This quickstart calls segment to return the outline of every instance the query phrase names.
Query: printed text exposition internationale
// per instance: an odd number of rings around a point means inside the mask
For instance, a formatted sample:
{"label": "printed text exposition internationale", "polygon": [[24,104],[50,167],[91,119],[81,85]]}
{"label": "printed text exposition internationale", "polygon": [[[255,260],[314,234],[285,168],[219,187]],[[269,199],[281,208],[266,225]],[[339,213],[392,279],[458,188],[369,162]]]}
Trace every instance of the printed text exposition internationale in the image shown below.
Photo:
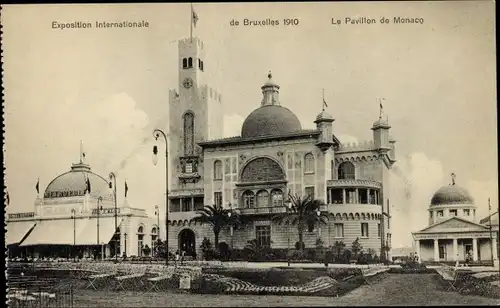
{"label": "printed text exposition internationale", "polygon": [[52,21],[52,29],[58,29],[62,30],[67,29],[75,29],[98,28],[149,28],[149,21],[142,21],[133,21],[135,22],[129,21],[112,22],[102,21],[95,21],[94,23],[88,22],[77,21],[71,22],[66,22]]}

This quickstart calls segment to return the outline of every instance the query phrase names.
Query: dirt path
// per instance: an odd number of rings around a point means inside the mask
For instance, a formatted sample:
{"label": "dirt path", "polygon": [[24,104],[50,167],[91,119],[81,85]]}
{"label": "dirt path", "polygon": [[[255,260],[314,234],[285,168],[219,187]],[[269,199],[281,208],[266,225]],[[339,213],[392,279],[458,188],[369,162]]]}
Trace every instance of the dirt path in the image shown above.
{"label": "dirt path", "polygon": [[171,307],[259,307],[282,306],[354,306],[362,305],[369,306],[379,306],[400,305],[407,306],[416,305],[420,306],[427,305],[499,305],[500,300],[475,296],[467,296],[454,292],[448,292],[440,291],[437,282],[437,274],[413,274],[409,275],[397,274],[391,274],[379,282],[371,285],[365,285],[342,297],[336,298],[321,297],[273,296],[225,295],[176,294],[166,293],[152,293],[122,292],[112,293],[88,291],[80,291],[75,296],[77,307]]}

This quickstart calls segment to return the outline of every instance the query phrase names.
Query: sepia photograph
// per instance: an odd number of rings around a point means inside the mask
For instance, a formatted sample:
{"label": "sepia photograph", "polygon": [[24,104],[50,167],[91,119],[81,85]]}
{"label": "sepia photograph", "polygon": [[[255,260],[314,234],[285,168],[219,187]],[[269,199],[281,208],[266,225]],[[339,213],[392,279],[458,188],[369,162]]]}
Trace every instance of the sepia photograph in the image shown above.
{"label": "sepia photograph", "polygon": [[2,51],[5,257],[7,306],[12,307],[174,307],[393,306],[500,305],[500,267],[495,19],[495,1],[456,1],[338,2],[31,4],[1,5]]}

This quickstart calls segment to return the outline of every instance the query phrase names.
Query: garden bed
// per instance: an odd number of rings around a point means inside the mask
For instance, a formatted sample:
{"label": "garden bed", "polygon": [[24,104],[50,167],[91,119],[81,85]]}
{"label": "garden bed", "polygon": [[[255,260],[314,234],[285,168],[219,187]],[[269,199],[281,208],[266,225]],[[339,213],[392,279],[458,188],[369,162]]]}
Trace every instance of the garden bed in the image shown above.
{"label": "garden bed", "polygon": [[[491,282],[500,279],[500,275],[498,274],[483,278],[478,278],[471,276],[475,273],[471,272],[458,272],[456,280],[454,284],[455,288],[460,294],[467,295],[473,295],[500,299],[500,286],[495,286],[491,284]],[[451,282],[445,280],[445,279],[441,278],[441,284],[444,289],[452,291],[454,289],[449,287]]]}
{"label": "garden bed", "polygon": [[[193,281],[192,286],[192,292],[196,293],[215,294],[242,294],[265,295],[324,296],[341,296],[365,283],[366,279],[362,275],[361,270],[356,268],[282,268],[260,269],[238,268],[204,268],[201,276]],[[377,280],[379,275],[378,274],[368,278],[371,280]]]}

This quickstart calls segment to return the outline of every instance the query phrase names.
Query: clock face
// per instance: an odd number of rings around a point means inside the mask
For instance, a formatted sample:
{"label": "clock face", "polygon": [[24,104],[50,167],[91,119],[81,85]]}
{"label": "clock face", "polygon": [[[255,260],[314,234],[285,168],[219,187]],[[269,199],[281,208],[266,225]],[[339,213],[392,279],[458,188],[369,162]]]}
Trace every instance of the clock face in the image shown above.
{"label": "clock face", "polygon": [[193,80],[191,78],[187,78],[183,81],[183,85],[185,88],[189,88],[193,86]]}

